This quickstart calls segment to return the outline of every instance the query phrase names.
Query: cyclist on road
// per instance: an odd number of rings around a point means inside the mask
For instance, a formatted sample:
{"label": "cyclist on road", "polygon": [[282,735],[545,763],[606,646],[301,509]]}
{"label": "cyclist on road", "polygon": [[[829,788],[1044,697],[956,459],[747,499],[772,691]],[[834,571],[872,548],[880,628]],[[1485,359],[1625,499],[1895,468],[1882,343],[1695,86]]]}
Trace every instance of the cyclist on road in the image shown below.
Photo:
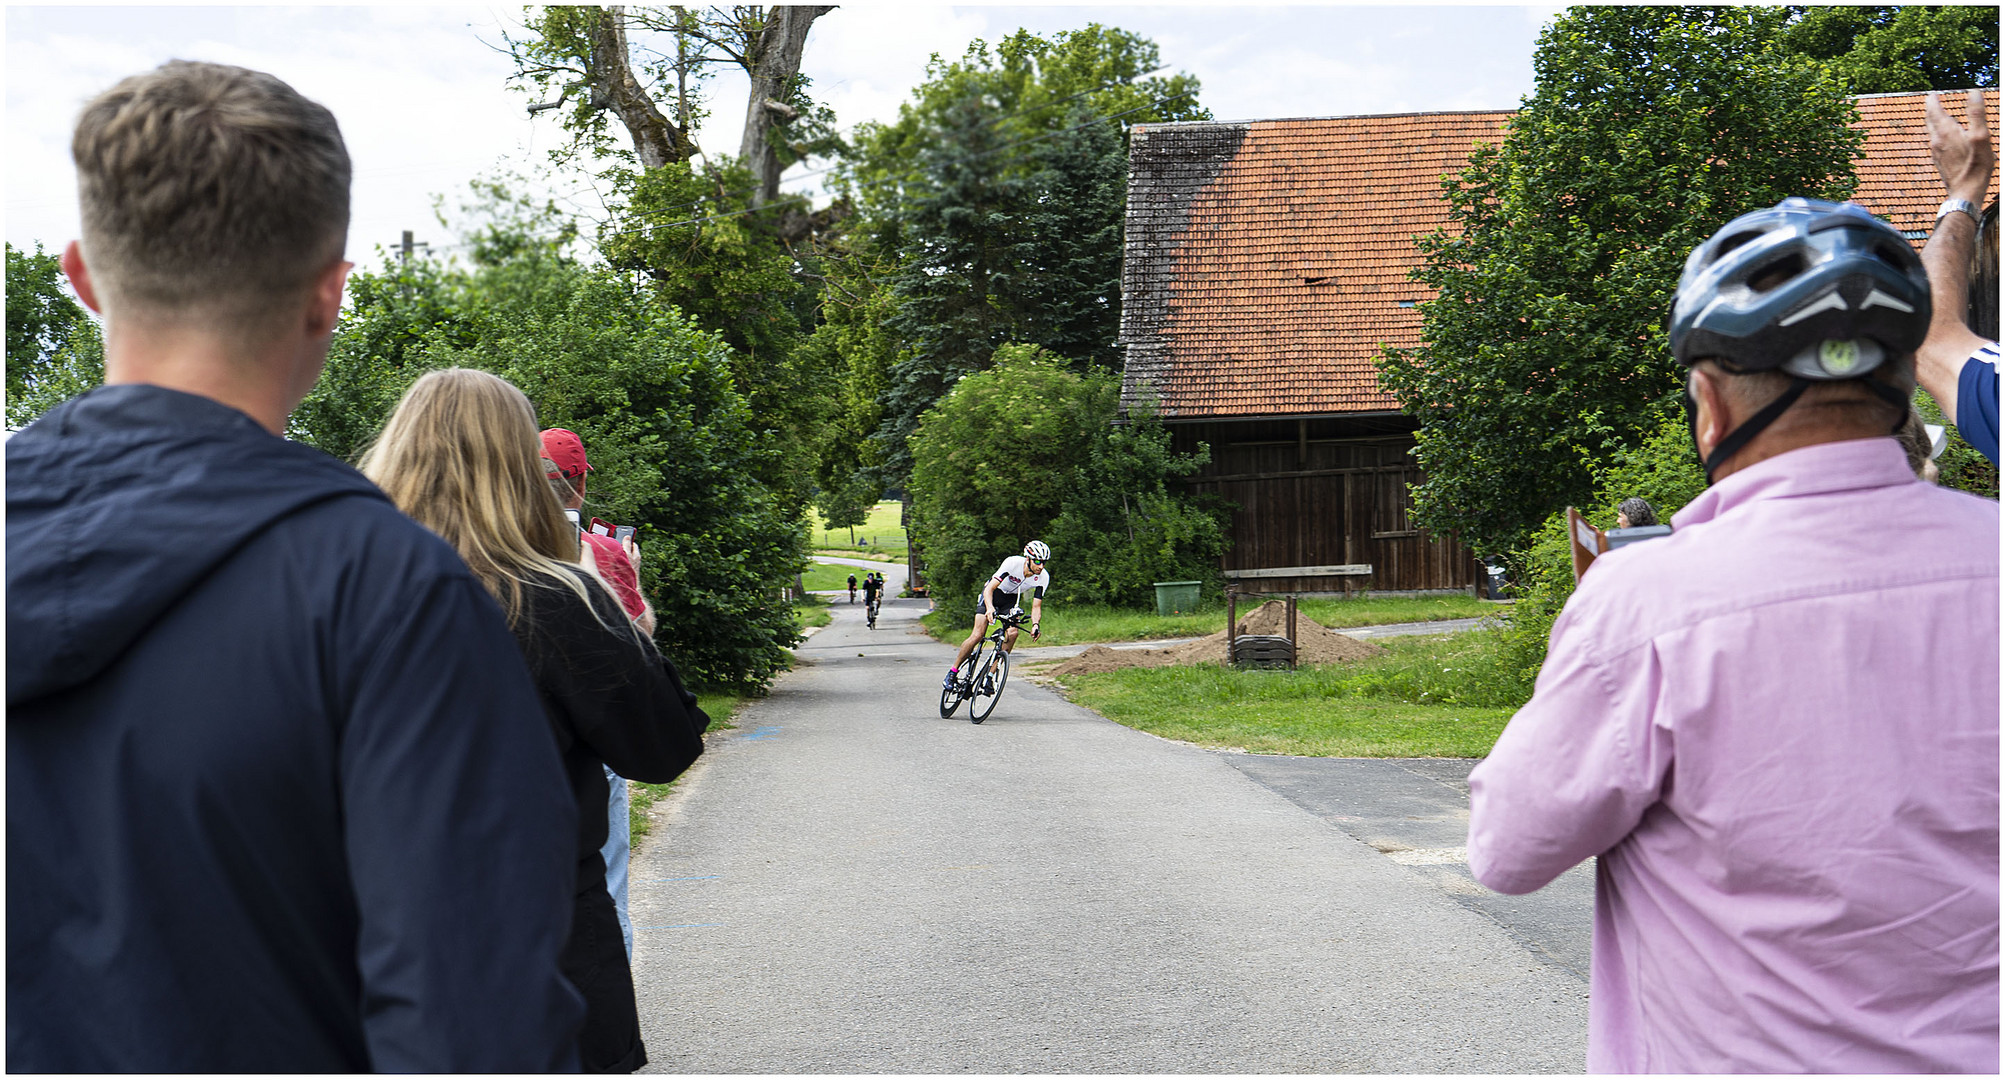
{"label": "cyclist on road", "polygon": [[866,574],[862,583],[863,596],[868,615],[873,623],[877,608],[877,600],[881,586],[878,581],[875,574]]}
{"label": "cyclist on road", "polygon": [[[989,580],[978,598],[978,608],[972,633],[959,649],[954,664],[946,675],[945,685],[952,686],[959,675],[959,667],[984,637],[991,619],[1019,612],[1023,593],[1031,593],[1031,626],[1033,639],[1039,637],[1042,599],[1050,583],[1050,578],[1044,567],[1050,556],[1050,548],[1043,541],[1032,540],[1024,547],[1022,555],[1007,558]],[[1017,629],[1013,627],[1007,631],[1003,647],[1005,653],[1012,649],[1018,635]]]}
{"label": "cyclist on road", "polygon": [[849,596],[849,603],[854,604],[857,598],[858,580],[855,574],[848,575],[847,585]]}

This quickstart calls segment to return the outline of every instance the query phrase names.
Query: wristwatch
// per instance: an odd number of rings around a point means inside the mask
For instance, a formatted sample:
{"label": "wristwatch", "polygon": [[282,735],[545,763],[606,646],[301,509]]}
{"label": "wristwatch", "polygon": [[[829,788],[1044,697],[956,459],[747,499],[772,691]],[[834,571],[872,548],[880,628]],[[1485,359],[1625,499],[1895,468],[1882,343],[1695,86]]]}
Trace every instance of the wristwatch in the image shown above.
{"label": "wristwatch", "polygon": [[1974,224],[1980,224],[1977,209],[1970,200],[1958,198],[1950,198],[1941,203],[1936,212],[1935,220],[1938,225],[1946,215],[1956,212],[1961,212],[1969,216]]}

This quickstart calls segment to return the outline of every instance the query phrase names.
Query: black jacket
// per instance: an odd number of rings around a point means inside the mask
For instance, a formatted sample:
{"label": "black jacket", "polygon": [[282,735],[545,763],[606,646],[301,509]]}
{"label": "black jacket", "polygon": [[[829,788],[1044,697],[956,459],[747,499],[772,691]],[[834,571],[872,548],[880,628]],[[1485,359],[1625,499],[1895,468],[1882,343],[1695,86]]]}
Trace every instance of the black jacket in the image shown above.
{"label": "black jacket", "polygon": [[524,588],[516,631],[559,745],[578,806],[574,922],[563,960],[563,971],[586,998],[587,1018],[580,1045],[582,1067],[589,1072],[631,1072],[645,1064],[628,957],[607,886],[601,850],[607,840],[609,785],[601,763],[628,779],[652,783],[671,781],[697,759],[709,721],[670,663],[632,627],[618,602],[584,571],[574,572],[590,602],[559,582]]}
{"label": "black jacket", "polygon": [[582,1007],[557,965],[571,923],[577,813],[530,677],[497,607],[448,546],[400,514],[360,473],[313,449],[271,436],[242,413],[202,398],[146,385],[98,388],[56,409],[7,443],[7,1066],[14,1071],[515,1071],[573,1067]]}

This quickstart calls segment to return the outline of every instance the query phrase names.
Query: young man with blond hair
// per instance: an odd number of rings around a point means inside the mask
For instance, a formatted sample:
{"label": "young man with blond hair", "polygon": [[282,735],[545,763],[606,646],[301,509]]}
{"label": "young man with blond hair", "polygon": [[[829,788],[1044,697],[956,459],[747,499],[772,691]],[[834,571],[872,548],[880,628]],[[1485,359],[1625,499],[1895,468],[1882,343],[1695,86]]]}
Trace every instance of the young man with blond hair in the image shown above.
{"label": "young man with blond hair", "polygon": [[409,520],[353,468],[279,435],[323,367],[344,287],[350,163],[333,115],[274,77],[240,68],[177,61],[122,82],[86,106],[73,138],[84,234],[62,257],[80,297],[105,318],[106,384],[61,405],[9,441],[7,467],[7,1064],[26,1072],[533,1071],[574,1068],[582,1004],[557,967],[571,923],[577,812],[533,684],[501,611],[449,545]]}

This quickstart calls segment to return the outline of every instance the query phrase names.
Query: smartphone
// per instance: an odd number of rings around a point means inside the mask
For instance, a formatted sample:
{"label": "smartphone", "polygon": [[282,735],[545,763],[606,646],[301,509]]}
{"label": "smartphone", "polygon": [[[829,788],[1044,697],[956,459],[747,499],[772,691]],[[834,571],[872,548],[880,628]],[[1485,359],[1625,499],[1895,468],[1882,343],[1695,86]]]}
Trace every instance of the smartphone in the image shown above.
{"label": "smartphone", "polygon": [[613,534],[615,540],[623,544],[634,536],[636,530],[635,526],[625,525],[615,527]]}
{"label": "smartphone", "polygon": [[590,531],[598,535],[607,536],[613,535],[614,527],[609,523],[594,517],[590,520]]}

